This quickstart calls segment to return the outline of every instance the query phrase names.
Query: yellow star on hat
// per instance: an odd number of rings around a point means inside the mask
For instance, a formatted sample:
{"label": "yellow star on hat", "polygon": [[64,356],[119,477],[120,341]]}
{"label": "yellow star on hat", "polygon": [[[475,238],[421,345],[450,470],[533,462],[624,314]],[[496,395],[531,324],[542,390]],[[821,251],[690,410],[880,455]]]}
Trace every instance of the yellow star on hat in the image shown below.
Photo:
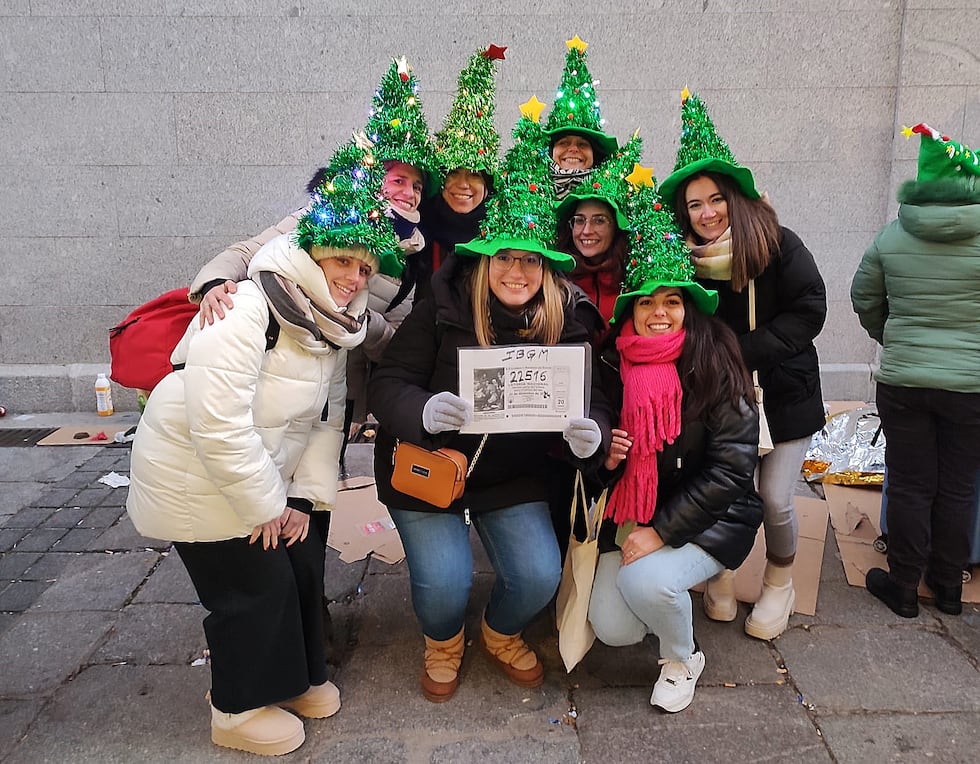
{"label": "yellow star on hat", "polygon": [[566,45],[569,50],[576,49],[581,53],[585,52],[588,46],[577,34],[571,39],[566,41]]}
{"label": "yellow star on hat", "polygon": [[520,105],[520,111],[522,115],[534,122],[539,122],[541,114],[546,105],[538,100],[535,94],[528,101]]}
{"label": "yellow star on hat", "polygon": [[643,167],[638,163],[634,163],[633,169],[629,175],[625,176],[625,180],[636,187],[645,186],[653,186],[653,167]]}

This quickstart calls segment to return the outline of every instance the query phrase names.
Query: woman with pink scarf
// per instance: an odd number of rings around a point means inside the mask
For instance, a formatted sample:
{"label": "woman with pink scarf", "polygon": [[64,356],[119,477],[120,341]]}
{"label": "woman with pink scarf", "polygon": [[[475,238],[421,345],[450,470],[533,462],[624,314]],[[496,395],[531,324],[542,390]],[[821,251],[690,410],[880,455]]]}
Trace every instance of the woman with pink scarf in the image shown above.
{"label": "woman with pink scarf", "polygon": [[725,569],[737,567],[749,553],[762,518],[762,502],[752,487],[758,440],[758,414],[754,407],[753,387],[732,331],[712,315],[717,306],[717,294],[691,281],[686,262],[664,275],[663,258],[634,255],[627,267],[626,285],[615,306],[613,328],[600,355],[599,373],[604,375],[603,388],[622,412],[604,468],[607,481],[614,482],[600,538],[600,555],[588,616],[599,640],[611,646],[635,645],[651,633],[659,638],[662,670],[651,697],[651,705],[675,713],[689,706],[706,659],[694,640],[691,598],[687,590]]}

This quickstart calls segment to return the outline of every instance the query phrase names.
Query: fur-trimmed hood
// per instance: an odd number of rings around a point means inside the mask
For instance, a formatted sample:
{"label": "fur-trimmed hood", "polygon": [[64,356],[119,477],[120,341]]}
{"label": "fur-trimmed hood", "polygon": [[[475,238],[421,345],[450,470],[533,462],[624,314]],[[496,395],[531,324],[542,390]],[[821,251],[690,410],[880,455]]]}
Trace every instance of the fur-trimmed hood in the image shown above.
{"label": "fur-trimmed hood", "polygon": [[925,181],[910,180],[903,184],[898,195],[900,206],[898,216],[902,228],[911,235],[923,240],[937,242],[959,242],[980,236],[980,181],[973,177],[963,177]]}
{"label": "fur-trimmed hood", "polygon": [[897,194],[898,201],[903,204],[949,204],[953,205],[974,204],[980,204],[980,177],[972,176],[945,178],[925,181],[909,180],[903,183]]}

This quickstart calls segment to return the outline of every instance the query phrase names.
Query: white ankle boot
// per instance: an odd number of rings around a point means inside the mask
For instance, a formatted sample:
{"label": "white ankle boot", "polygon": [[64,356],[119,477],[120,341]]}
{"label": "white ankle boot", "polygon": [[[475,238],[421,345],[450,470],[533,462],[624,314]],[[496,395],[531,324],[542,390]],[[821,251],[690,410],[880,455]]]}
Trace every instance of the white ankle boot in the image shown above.
{"label": "white ankle boot", "polygon": [[703,597],[703,605],[706,616],[711,620],[723,622],[731,622],[737,617],[737,601],[735,597],[735,572],[731,570],[725,570],[708,579],[705,584],[705,591]]}
{"label": "white ankle boot", "polygon": [[767,561],[764,574],[762,593],[745,622],[744,628],[747,635],[763,640],[774,639],[786,630],[789,618],[793,611],[795,603],[795,593],[792,581],[792,564],[783,567]]}

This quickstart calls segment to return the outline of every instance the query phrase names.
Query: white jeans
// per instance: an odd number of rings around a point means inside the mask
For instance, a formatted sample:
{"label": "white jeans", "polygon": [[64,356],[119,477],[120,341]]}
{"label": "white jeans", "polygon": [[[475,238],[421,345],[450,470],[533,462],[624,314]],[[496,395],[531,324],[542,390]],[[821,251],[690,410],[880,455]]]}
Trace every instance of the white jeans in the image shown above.
{"label": "white jeans", "polygon": [[697,545],[689,543],[680,548],[666,546],[625,566],[621,564],[622,555],[618,550],[600,555],[589,608],[589,619],[599,640],[611,646],[623,646],[638,643],[649,633],[655,634],[660,642],[661,658],[680,661],[690,657],[694,651],[692,604],[688,589],[722,571],[723,565]]}
{"label": "white jeans", "polygon": [[793,558],[797,550],[798,521],[795,509],[795,489],[805,455],[811,441],[811,436],[798,439],[776,443],[774,450],[761,458],[759,470],[759,493],[763,501],[764,513],[764,528],[767,557],[771,559],[786,560]]}

